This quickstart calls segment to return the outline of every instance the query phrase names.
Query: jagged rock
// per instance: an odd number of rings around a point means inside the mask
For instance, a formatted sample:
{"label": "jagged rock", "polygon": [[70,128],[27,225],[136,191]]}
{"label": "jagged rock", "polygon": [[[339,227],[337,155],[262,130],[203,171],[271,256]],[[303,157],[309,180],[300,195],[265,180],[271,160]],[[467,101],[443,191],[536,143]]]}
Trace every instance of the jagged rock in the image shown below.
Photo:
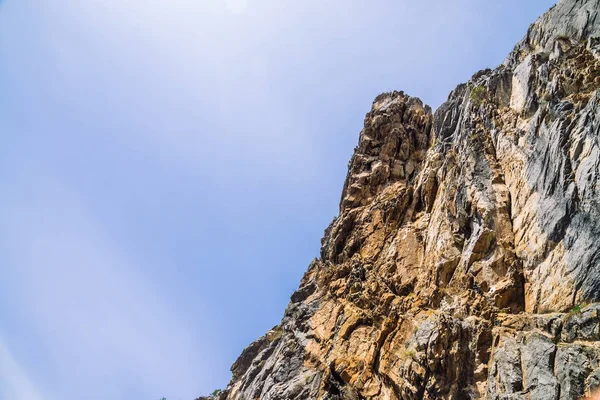
{"label": "jagged rock", "polygon": [[600,0],[563,0],[531,26],[527,34],[500,67],[475,74],[469,82],[459,85],[435,114],[419,100],[400,92],[385,93],[375,98],[351,160],[340,203],[340,214],[325,231],[320,258],[311,264],[286,311],[282,323],[245,350],[232,368],[233,379],[221,397],[226,400],[375,399],[574,399],[592,392],[600,382],[600,202]]}

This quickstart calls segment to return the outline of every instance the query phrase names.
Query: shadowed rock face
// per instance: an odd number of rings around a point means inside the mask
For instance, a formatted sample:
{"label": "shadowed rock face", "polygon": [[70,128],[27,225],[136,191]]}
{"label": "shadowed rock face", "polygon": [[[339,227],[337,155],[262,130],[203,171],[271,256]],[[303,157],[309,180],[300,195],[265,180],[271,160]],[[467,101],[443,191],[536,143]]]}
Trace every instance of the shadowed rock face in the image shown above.
{"label": "shadowed rock face", "polygon": [[343,189],[339,215],[325,231],[320,258],[312,262],[279,325],[247,348],[232,368],[233,380],[219,398],[228,400],[363,399],[576,399],[600,386],[600,315],[600,261],[600,0],[563,0],[531,26],[526,36],[498,69],[478,72],[469,82],[459,85],[434,115],[421,101],[396,91],[378,96],[367,114]]}

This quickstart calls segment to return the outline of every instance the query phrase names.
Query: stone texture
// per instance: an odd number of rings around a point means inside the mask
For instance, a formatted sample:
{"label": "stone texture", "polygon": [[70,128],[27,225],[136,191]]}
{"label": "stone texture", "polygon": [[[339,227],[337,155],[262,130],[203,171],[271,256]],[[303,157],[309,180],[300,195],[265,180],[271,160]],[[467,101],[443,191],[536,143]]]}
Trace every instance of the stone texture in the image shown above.
{"label": "stone texture", "polygon": [[575,399],[591,393],[600,382],[600,240],[600,0],[563,0],[535,23],[499,68],[477,72],[468,83],[459,85],[435,114],[419,100],[397,91],[378,95],[365,119],[342,192],[339,215],[325,231],[319,259],[313,260],[279,325],[248,347],[232,367],[233,380],[219,398],[228,400],[365,399]]}

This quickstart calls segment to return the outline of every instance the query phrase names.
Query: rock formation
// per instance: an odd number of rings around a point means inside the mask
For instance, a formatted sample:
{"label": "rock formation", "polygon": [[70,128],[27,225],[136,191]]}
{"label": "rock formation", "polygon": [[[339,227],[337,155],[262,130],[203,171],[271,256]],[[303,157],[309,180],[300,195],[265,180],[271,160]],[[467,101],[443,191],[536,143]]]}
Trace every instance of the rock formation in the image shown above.
{"label": "rock formation", "polygon": [[419,100],[398,91],[377,96],[367,116],[345,182],[338,216],[326,230],[319,259],[313,261],[290,301],[281,324],[245,349],[232,368],[233,380],[219,398],[228,400],[375,399],[577,399],[600,386],[600,0],[563,0],[531,26],[501,67],[476,73],[469,82],[458,86],[435,113]]}

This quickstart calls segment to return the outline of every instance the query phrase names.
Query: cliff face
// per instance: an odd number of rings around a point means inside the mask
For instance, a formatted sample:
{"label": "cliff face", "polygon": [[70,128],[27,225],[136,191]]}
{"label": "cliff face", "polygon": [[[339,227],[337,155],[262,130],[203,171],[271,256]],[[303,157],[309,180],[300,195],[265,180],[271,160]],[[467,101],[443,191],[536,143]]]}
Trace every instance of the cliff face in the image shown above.
{"label": "cliff face", "polygon": [[358,399],[577,399],[600,385],[600,234],[600,0],[563,0],[531,26],[526,36],[498,69],[478,72],[468,83],[459,85],[435,114],[419,100],[398,92],[379,95],[367,115],[343,190],[339,215],[326,230],[319,259],[313,261],[288,306],[281,324],[248,347],[232,367],[233,379],[221,398],[229,400]]}

